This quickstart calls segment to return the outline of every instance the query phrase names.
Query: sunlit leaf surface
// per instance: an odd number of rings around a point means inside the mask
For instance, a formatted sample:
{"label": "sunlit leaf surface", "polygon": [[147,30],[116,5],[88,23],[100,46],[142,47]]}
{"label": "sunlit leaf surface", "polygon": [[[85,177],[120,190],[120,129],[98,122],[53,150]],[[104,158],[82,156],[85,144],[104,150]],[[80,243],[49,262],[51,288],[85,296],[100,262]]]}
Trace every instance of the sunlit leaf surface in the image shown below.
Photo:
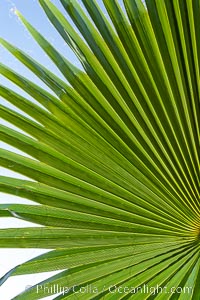
{"label": "sunlit leaf surface", "polygon": [[0,191],[27,198],[40,205],[0,204],[0,216],[17,218],[39,224],[44,227],[9,229],[0,229],[0,247],[11,248],[38,248],[55,249],[14,268],[1,279],[2,284],[9,276],[61,270],[58,274],[30,288],[13,299],[20,300],[30,300],[44,298],[44,287],[59,286],[61,294],[54,299],[140,299],[166,299],[200,300],[200,207],[199,188],[200,170],[199,166],[200,148],[200,2],[196,0],[146,0],[145,4],[140,0],[124,0],[125,11],[117,0],[104,0],[104,5],[110,18],[109,22],[95,0],[82,0],[84,8],[75,0],[60,0],[74,24],[74,27],[50,0],[40,0],[41,7],[60,35],[77,56],[83,67],[83,71],[77,68],[61,54],[17,11],[19,17],[39,45],[52,60],[67,80],[62,80],[21,50],[1,38],[0,43],[50,88],[52,94],[1,63],[0,73],[21,88],[38,102],[33,102],[5,86],[0,85],[0,95],[27,115],[22,114],[5,106],[0,106],[1,117],[25,132],[24,134],[2,125],[0,129],[0,140],[28,154],[31,158],[2,149],[0,151],[0,165],[28,177],[31,181],[0,176]]}

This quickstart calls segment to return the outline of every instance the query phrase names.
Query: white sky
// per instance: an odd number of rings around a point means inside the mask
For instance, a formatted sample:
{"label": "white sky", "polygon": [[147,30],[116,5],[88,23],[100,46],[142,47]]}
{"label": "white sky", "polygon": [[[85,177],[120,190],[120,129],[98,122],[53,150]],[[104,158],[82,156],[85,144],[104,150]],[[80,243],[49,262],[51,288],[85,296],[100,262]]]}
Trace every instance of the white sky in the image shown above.
{"label": "white sky", "polygon": [[[54,72],[60,75],[55,67],[32,39],[29,34],[13,13],[14,8],[17,7],[31,23],[43,29],[44,33],[53,44],[56,39],[59,50],[66,53],[66,46],[53,29],[39,6],[38,1],[31,0],[27,1],[17,0],[0,0],[0,36],[6,39],[30,54],[36,59],[42,62]],[[7,280],[0,288],[0,299],[5,300],[10,300],[15,296],[21,292],[24,291],[27,286],[36,284],[41,281],[59,272],[57,271],[40,274],[15,276]],[[8,249],[0,249],[0,278],[7,272],[15,266],[28,260],[36,256],[49,251],[44,249]],[[4,49],[0,46],[0,61],[23,75],[33,79],[42,86],[45,86],[34,75],[25,68]],[[0,228],[15,228],[31,226],[38,226],[30,223],[12,218],[0,218]],[[0,203],[14,203],[33,204],[33,202],[28,200],[2,193],[0,193]],[[0,167],[0,175],[17,177],[18,178],[26,179],[27,178],[4,168]],[[24,93],[18,88],[0,75],[0,83],[14,89],[24,95]],[[0,142],[0,148],[3,148],[16,151],[13,147],[6,145],[2,142]],[[11,107],[11,105],[7,103],[0,97],[0,103]],[[69,52],[72,60],[77,64],[78,64],[70,50]],[[5,125],[9,124],[0,118],[0,123]],[[44,298],[45,299],[52,300],[56,295]],[[59,0],[53,0],[54,4],[59,4]],[[20,155],[21,151],[17,151]]]}

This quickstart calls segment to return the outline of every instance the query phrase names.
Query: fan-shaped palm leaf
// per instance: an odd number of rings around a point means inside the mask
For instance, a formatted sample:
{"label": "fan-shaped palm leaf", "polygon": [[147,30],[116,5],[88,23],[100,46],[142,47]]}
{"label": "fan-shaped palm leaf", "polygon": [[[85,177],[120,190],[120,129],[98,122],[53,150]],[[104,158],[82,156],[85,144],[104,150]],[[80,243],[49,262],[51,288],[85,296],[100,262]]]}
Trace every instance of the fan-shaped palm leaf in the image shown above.
{"label": "fan-shaped palm leaf", "polygon": [[0,64],[0,73],[17,85],[36,100],[37,104],[4,86],[0,86],[0,95],[15,106],[25,112],[27,116],[4,106],[0,106],[1,117],[24,131],[27,135],[2,125],[0,129],[1,140],[29,154],[31,158],[0,149],[0,162],[2,166],[27,176],[35,181],[22,180],[0,176],[0,191],[32,199],[41,205],[1,204],[0,215],[18,218],[40,224],[45,227],[25,228],[0,230],[0,247],[44,248],[55,249],[15,268],[2,278],[2,282],[12,275],[24,274],[67,269],[39,284],[39,290],[34,286],[13,299],[39,299],[45,296],[43,287],[56,285],[72,287],[54,299],[71,299],[77,296],[81,299],[200,299],[200,259],[199,170],[200,66],[200,25],[199,21],[200,5],[198,0],[146,0],[146,6],[139,0],[124,0],[125,12],[117,0],[103,0],[112,22],[108,21],[95,0],[82,0],[85,10],[74,0],[60,0],[79,31],[79,34],[56,7],[48,0],[40,0],[41,7],[64,40],[71,47],[84,67],[84,72],[74,66],[18,13],[19,17],[41,47],[49,56],[65,77],[65,82],[19,49],[1,38],[1,44],[27,67],[53,91],[54,95],[4,65]]}

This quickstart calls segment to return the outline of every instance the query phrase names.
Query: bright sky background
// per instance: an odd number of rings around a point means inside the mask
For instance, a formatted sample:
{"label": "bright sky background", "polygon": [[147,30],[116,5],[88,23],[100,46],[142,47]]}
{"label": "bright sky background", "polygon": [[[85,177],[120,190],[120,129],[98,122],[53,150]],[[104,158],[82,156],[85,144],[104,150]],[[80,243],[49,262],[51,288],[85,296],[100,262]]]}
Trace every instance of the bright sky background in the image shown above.
{"label": "bright sky background", "polygon": [[[50,69],[56,74],[61,76],[58,70],[43,52],[32,38],[13,12],[16,8],[27,18],[29,22],[39,30],[56,48],[75,64],[80,66],[74,55],[57,33],[46,17],[37,0],[0,0],[0,37],[2,37],[23,50]],[[26,249],[0,249],[0,277],[15,266],[29,259],[47,251],[48,250]],[[10,300],[19,293],[24,290],[26,286],[33,285],[50,275],[46,273],[46,274],[19,276],[9,279],[0,289],[0,298],[3,300]],[[23,66],[4,49],[0,46],[0,62],[6,65],[43,86],[45,85]],[[0,228],[12,227],[12,228],[28,226],[33,226],[31,223],[25,222],[11,218],[2,218],[0,221]],[[32,203],[31,201],[14,196],[12,196],[0,193],[0,203]],[[0,83],[15,89],[18,92],[30,98],[18,88],[0,75]],[[27,178],[13,172],[0,167],[0,175],[13,176],[20,178]],[[64,12],[59,0],[52,0],[52,2],[58,6]],[[9,150],[13,150],[13,148],[0,142],[0,146]],[[0,103],[5,104],[11,108],[13,107],[0,97]],[[0,119],[1,124],[9,124],[4,121]],[[49,300],[55,298],[52,296],[44,299]],[[101,0],[97,1],[101,4]],[[52,275],[56,272],[51,273]]]}
{"label": "bright sky background", "polygon": [[[52,70],[56,74],[61,76],[57,69],[32,38],[14,13],[16,7],[29,21],[33,25],[43,34],[47,37],[49,41],[53,44],[75,64],[79,65],[74,55],[57,33],[46,17],[38,2],[34,0],[0,0],[0,37],[4,38],[15,45],[20,48]],[[17,276],[7,280],[0,288],[0,298],[3,300],[9,300],[24,290],[26,286],[33,285],[46,278],[57,273],[58,272],[53,272],[49,273],[21,276]],[[47,250],[29,249],[0,249],[0,277],[2,276],[13,267],[42,253],[47,252]],[[45,86],[35,76],[24,67],[4,49],[0,46],[0,62],[5,64],[23,75],[28,77],[43,86]],[[34,226],[30,223],[12,218],[0,218],[0,228],[10,227],[11,228],[29,226]],[[0,203],[32,203],[31,201],[17,197],[0,193]],[[0,167],[0,175],[13,176],[20,178],[25,178],[25,177]],[[15,89],[17,91],[27,96],[27,95],[0,75],[0,83]],[[0,142],[0,146],[9,150],[14,149]],[[63,10],[59,0],[54,0],[53,3],[54,3]],[[1,97],[0,99],[0,103],[8,105]],[[49,300],[55,297],[51,296],[44,299]],[[1,124],[8,124],[1,119]],[[10,103],[8,107],[12,107]]]}

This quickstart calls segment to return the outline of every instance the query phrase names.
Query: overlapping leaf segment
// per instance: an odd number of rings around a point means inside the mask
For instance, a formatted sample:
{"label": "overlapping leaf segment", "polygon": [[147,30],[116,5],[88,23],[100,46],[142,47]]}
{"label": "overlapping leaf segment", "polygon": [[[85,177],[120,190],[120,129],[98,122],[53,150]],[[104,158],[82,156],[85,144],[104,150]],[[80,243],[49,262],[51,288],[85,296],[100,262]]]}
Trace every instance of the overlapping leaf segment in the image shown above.
{"label": "overlapping leaf segment", "polygon": [[[147,0],[145,5],[139,0],[124,0],[125,11],[117,0],[103,0],[111,21],[107,19],[95,0],[82,0],[84,9],[74,0],[61,0],[62,5],[75,24],[74,27],[49,0],[39,0],[41,5],[49,19],[67,44],[71,47],[84,67],[84,71],[79,70],[64,57],[19,14],[20,18],[34,38],[63,74],[67,81],[61,80],[43,66],[5,40],[1,40],[1,44],[26,66],[52,90],[54,95],[2,64],[0,68],[0,73],[17,85],[37,101],[38,105],[4,86],[0,86],[0,95],[27,115],[1,105],[1,117],[24,131],[27,135],[1,125],[1,140],[29,154],[33,159],[1,149],[0,162],[2,166],[27,176],[35,181],[21,180],[1,176],[0,187],[2,191],[30,199],[42,205],[1,205],[1,216],[11,216],[44,225],[43,228],[0,229],[0,247],[15,247],[56,249],[21,265],[8,274],[2,281],[11,275],[34,273],[61,269],[60,273],[41,283],[38,292],[34,286],[14,299],[37,299],[47,296],[41,286],[57,284],[61,287],[76,287],[54,299],[72,299],[76,296],[81,299],[200,299],[200,273],[199,238],[200,232],[199,209],[199,180],[200,60],[200,4],[198,0]],[[92,290],[81,293],[90,284]],[[151,290],[140,289],[146,284]],[[159,287],[155,293],[152,287]]]}

